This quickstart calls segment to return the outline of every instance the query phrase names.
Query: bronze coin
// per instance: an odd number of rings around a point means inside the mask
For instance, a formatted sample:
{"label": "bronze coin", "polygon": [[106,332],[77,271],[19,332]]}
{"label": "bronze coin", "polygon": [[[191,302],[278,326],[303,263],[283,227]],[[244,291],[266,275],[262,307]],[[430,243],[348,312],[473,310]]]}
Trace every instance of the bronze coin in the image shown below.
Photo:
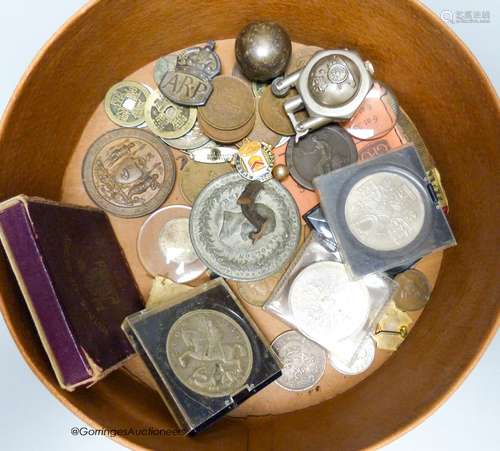
{"label": "bronze coin", "polygon": [[238,78],[231,76],[219,76],[213,79],[213,92],[205,105],[199,108],[199,115],[201,119],[212,127],[221,130],[234,130],[243,127],[252,117],[255,113],[255,99],[250,87]]}
{"label": "bronze coin", "polygon": [[214,141],[226,144],[235,143],[242,140],[243,138],[247,137],[254,127],[256,117],[254,114],[248,122],[241,127],[236,129],[228,130],[222,130],[214,127],[210,124],[206,122],[201,116],[199,119],[199,124],[203,132]]}
{"label": "bronze coin", "polygon": [[226,173],[233,171],[233,167],[229,164],[225,163],[213,164],[195,162],[191,160],[184,167],[180,174],[180,187],[182,195],[188,203],[193,204],[196,198],[203,188],[216,178]]}
{"label": "bronze coin", "polygon": [[97,139],[88,150],[83,161],[82,174],[83,183],[88,194],[95,203],[104,210],[116,216],[132,218],[147,215],[161,206],[168,196],[174,186],[176,171],[174,158],[168,146],[156,136],[144,130],[138,129],[118,129],[106,133]]}
{"label": "bronze coin", "polygon": [[393,300],[398,308],[404,311],[414,311],[423,309],[430,297],[431,291],[429,283],[425,275],[421,272],[415,269],[411,269],[399,274],[394,278],[398,285],[398,286],[393,295]]}
{"label": "bronze coin", "polygon": [[[256,114],[255,123],[253,128],[248,137],[249,140],[254,141],[264,142],[274,147],[280,142],[282,136],[269,129],[264,123],[261,118],[260,114]],[[240,142],[237,144],[241,145],[242,143]]]}
{"label": "bronze coin", "polygon": [[[295,131],[284,109],[284,103],[292,97],[297,96],[297,91],[294,89],[290,89],[289,93],[284,97],[280,98],[275,96],[272,92],[270,86],[267,86],[260,98],[258,108],[259,113],[265,125],[278,134],[286,136],[291,136],[295,134]],[[299,111],[296,115],[297,119],[300,120],[304,119],[306,115],[304,111]]]}

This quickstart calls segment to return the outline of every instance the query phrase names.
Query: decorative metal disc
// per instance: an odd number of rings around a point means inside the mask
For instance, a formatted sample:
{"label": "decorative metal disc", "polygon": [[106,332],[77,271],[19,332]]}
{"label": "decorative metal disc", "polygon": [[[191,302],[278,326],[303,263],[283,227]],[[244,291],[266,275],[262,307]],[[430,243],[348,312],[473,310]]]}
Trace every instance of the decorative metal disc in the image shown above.
{"label": "decorative metal disc", "polygon": [[166,348],[168,362],[173,372],[180,382],[195,393],[212,398],[227,396],[237,393],[245,384],[253,369],[253,351],[248,337],[240,325],[233,319],[227,315],[218,311],[209,309],[199,309],[184,314],[173,324],[167,337]]}
{"label": "decorative metal disc", "polygon": [[176,172],[175,161],[169,148],[158,138],[146,131],[138,129],[118,129],[105,133],[93,143],[85,156],[82,167],[82,180],[88,194],[95,203],[104,210],[114,215],[124,217],[138,217],[146,215],[160,207],[169,195],[174,185]]}
{"label": "decorative metal disc", "polygon": [[253,244],[248,235],[254,228],[243,214],[237,201],[248,182],[236,173],[229,173],[221,176],[210,183],[197,197],[191,214],[190,229],[192,243],[200,259],[214,272],[229,279],[244,281],[259,280],[277,272],[285,266],[293,256],[301,238],[301,224],[297,206],[288,191],[278,182],[271,180],[264,183],[264,189],[257,194],[256,203],[260,209],[259,213],[269,217],[271,225],[266,233]]}

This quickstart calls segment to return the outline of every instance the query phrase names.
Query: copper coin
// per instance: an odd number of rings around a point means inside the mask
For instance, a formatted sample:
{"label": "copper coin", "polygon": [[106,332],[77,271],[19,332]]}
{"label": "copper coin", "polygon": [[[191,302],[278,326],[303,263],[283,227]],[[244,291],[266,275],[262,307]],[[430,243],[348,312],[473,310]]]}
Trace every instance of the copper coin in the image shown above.
{"label": "copper coin", "polygon": [[188,203],[193,204],[196,198],[203,188],[216,178],[223,174],[233,171],[233,167],[229,164],[225,163],[214,164],[200,163],[191,160],[185,165],[180,174],[180,185],[181,193]]}
{"label": "copper coin", "polygon": [[174,186],[176,170],[174,158],[168,146],[155,136],[145,130],[137,129],[118,129],[105,133],[93,143],[87,152],[83,161],[82,174],[83,183],[88,194],[95,203],[104,210],[116,216],[132,218],[146,215],[157,209],[166,199]]}
{"label": "copper coin", "polygon": [[[316,191],[311,191],[306,189],[301,186],[291,177],[288,177],[280,182],[290,193],[294,199],[299,209],[300,215],[303,215],[320,202],[319,196]],[[285,165],[286,144],[285,144],[274,149],[275,159],[275,165]]]}
{"label": "copper coin", "polygon": [[[285,97],[279,98],[272,93],[270,85],[264,89],[264,92],[260,98],[258,108],[259,113],[265,125],[278,134],[286,136],[291,136],[295,134],[295,131],[285,111],[283,106],[286,101],[292,97],[297,96],[297,91],[291,88],[289,92]],[[305,111],[299,111],[296,115],[297,119],[302,121],[306,116]]]}
{"label": "copper coin", "polygon": [[[255,123],[253,128],[248,137],[249,140],[254,141],[264,142],[274,147],[280,142],[282,136],[269,129],[264,123],[261,118],[260,114],[256,114]],[[242,144],[241,142],[237,144]]]}
{"label": "copper coin", "polygon": [[286,154],[286,163],[290,171],[291,176],[303,187],[310,190],[314,190],[313,179],[319,176],[356,162],[358,157],[357,150],[352,139],[344,129],[338,126],[329,125],[314,131],[308,134],[296,143],[293,138],[288,142]]}
{"label": "copper coin", "polygon": [[380,82],[376,81],[359,108],[351,119],[341,124],[350,135],[361,140],[372,140],[383,136],[393,129],[396,124],[399,110],[399,106],[396,98],[392,92]]}
{"label": "copper coin", "polygon": [[228,130],[222,130],[214,127],[208,123],[201,117],[199,119],[199,123],[200,127],[205,134],[213,140],[217,142],[228,144],[237,142],[248,136],[254,126],[256,117],[254,114],[248,122],[241,127],[236,129]]}
{"label": "copper coin", "polygon": [[221,130],[234,130],[243,127],[252,117],[255,113],[255,100],[251,88],[238,78],[231,76],[219,76],[213,79],[213,92],[205,105],[199,108],[199,114],[204,123],[208,124],[212,127]]}
{"label": "copper coin", "polygon": [[411,269],[399,274],[395,277],[395,281],[398,285],[398,286],[393,295],[393,300],[398,308],[404,311],[413,311],[423,309],[430,297],[431,293],[430,285],[425,275],[421,272],[415,269]]}
{"label": "copper coin", "polygon": [[268,299],[276,285],[282,276],[283,272],[278,273],[261,280],[252,282],[235,282],[236,291],[240,299],[250,304],[258,307],[262,307]]}
{"label": "copper coin", "polygon": [[286,70],[284,75],[288,75],[298,70],[303,68],[309,61],[313,55],[323,49],[315,46],[306,46],[295,50],[297,51],[292,51],[292,54]]}

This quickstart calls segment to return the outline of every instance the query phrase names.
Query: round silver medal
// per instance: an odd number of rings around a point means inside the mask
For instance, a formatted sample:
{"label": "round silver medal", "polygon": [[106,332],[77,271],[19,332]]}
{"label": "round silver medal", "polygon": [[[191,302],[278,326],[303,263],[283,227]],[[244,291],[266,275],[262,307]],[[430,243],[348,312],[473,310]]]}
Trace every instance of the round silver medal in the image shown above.
{"label": "round silver medal", "polygon": [[192,243],[199,258],[215,273],[230,279],[242,281],[260,280],[281,270],[293,257],[301,237],[301,222],[297,207],[289,192],[278,182],[271,180],[265,182],[264,187],[257,196],[256,205],[260,214],[267,217],[269,226],[265,234],[255,242],[248,236],[255,229],[243,214],[241,206],[236,203],[248,182],[238,174],[233,172],[221,176],[210,183],[198,196],[193,206],[190,219],[190,232]]}
{"label": "round silver medal", "polygon": [[410,179],[397,173],[383,171],[368,175],[357,182],[351,189],[347,196],[345,203],[345,220],[350,231],[359,242],[368,247],[378,251],[393,251],[401,249],[410,244],[418,237],[424,225],[426,211],[423,197],[419,190]]}
{"label": "round silver medal", "polygon": [[287,331],[276,338],[272,343],[272,347],[283,364],[282,376],[275,381],[281,387],[291,391],[304,391],[316,386],[324,373],[326,365],[326,353],[324,349],[298,332],[296,331]]}
{"label": "round silver medal", "polygon": [[166,350],[168,363],[178,380],[189,389],[196,393],[210,398],[227,396],[237,393],[245,384],[253,368],[253,353],[249,338],[239,324],[229,316],[216,310],[206,309],[200,309],[186,313],[176,320],[169,331],[166,342]]}
{"label": "round silver medal", "polygon": [[163,138],[163,141],[173,148],[181,150],[190,150],[198,148],[203,146],[209,142],[210,138],[205,135],[199,126],[198,122],[196,122],[193,128],[184,135],[179,138],[173,139],[169,139]]}

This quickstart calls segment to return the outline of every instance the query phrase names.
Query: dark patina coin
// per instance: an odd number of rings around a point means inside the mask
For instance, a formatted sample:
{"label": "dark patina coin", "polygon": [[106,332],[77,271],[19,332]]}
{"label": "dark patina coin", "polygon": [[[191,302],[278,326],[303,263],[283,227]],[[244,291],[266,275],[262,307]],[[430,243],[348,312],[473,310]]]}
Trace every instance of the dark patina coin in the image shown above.
{"label": "dark patina coin", "polygon": [[310,190],[314,190],[313,181],[314,178],[353,163],[357,161],[357,149],[351,137],[341,127],[335,126],[327,126],[309,134],[296,143],[292,138],[288,143],[286,154],[286,163],[289,168],[291,176],[303,187]]}

